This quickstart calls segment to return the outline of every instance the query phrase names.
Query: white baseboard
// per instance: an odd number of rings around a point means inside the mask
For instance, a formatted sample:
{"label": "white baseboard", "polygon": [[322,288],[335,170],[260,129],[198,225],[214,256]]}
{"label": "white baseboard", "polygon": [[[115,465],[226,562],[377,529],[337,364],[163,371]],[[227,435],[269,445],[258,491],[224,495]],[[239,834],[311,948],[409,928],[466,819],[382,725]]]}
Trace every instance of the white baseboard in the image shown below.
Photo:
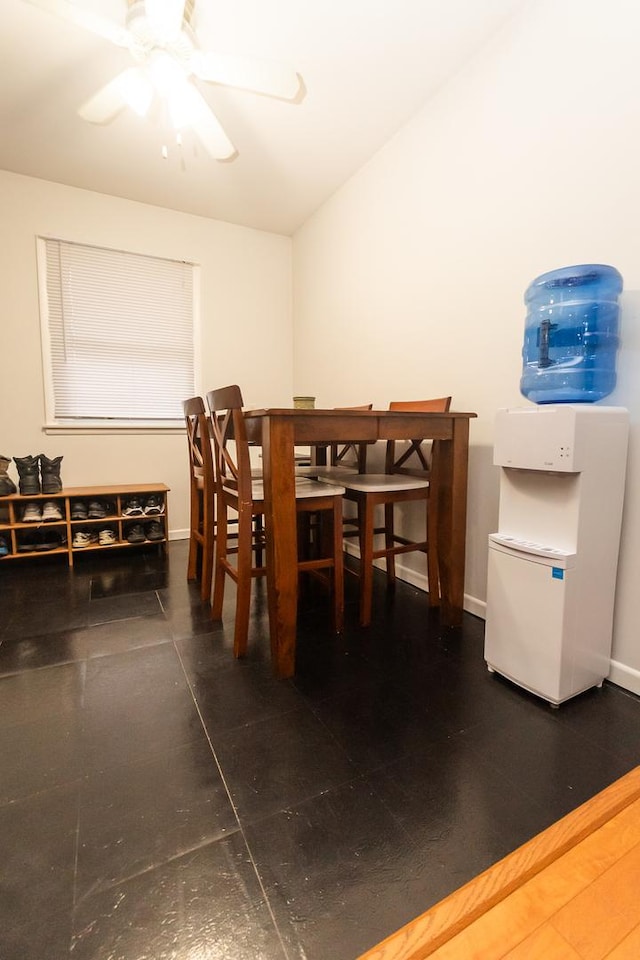
{"label": "white baseboard", "polygon": [[640,671],[619,662],[612,660],[608,680],[617,685],[637,695],[640,695]]}
{"label": "white baseboard", "polygon": [[482,620],[486,620],[486,601],[479,600],[478,598],[465,594],[464,597],[464,610],[469,613],[476,616]]}
{"label": "white baseboard", "polygon": [[190,535],[190,531],[187,529],[175,529],[169,531],[168,537],[169,541],[177,540],[188,539]]}

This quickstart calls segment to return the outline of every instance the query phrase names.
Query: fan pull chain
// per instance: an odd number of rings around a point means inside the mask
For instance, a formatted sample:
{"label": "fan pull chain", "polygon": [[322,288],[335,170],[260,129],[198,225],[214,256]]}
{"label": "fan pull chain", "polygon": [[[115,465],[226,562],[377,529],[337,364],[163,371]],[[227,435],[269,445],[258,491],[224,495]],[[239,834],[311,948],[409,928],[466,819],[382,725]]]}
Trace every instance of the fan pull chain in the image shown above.
{"label": "fan pull chain", "polygon": [[[180,132],[176,132],[176,144],[182,151],[183,143],[182,136]],[[161,151],[163,159],[167,160],[169,153],[168,148],[166,144],[161,146]]]}

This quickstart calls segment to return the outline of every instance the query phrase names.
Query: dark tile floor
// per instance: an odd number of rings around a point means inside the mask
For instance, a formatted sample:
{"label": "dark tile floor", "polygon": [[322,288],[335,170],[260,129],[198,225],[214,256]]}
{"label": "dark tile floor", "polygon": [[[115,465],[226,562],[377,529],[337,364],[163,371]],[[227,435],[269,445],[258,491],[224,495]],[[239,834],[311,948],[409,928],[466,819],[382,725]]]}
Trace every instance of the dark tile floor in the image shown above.
{"label": "dark tile floor", "polygon": [[223,625],[214,625],[186,577],[186,542],[176,542],[164,556],[155,549],[79,556],[74,572],[53,556],[34,562],[0,563],[0,959],[9,960],[350,960],[640,762],[640,700],[609,683],[555,710],[487,672],[483,660],[483,622],[469,615],[460,629],[442,630],[418,591],[401,584],[393,601],[378,583],[373,627],[358,628],[354,584],[349,582],[345,638],[331,636],[327,599],[309,587],[301,605],[297,676],[292,682],[271,677],[264,587],[256,586],[250,655],[243,663],[230,656],[234,597],[229,593]]}

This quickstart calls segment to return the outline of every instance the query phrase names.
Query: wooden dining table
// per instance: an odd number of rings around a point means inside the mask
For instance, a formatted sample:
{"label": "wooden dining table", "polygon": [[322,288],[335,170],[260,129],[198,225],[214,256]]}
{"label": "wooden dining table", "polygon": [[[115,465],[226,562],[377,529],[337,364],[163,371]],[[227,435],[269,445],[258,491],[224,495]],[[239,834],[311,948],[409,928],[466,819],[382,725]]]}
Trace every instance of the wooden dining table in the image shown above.
{"label": "wooden dining table", "polygon": [[440,441],[439,450],[437,532],[441,588],[440,614],[442,623],[449,626],[459,625],[462,619],[464,586],[469,422],[477,414],[466,412],[424,413],[413,411],[267,408],[245,411],[248,439],[262,447],[266,526],[270,533],[267,542],[267,587],[272,659],[275,673],[282,678],[291,677],[295,671],[296,632],[298,579],[295,492],[295,447],[355,441],[366,442],[393,440],[431,439]]}

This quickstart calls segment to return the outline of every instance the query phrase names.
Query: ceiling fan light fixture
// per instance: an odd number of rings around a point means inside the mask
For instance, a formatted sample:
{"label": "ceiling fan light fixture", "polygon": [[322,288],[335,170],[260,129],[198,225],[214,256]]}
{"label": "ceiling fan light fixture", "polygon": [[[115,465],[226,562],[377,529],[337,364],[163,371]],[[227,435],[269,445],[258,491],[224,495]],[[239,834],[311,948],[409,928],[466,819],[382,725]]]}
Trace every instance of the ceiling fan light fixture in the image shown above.
{"label": "ceiling fan light fixture", "polygon": [[185,64],[190,58],[195,46],[193,33],[186,18],[180,20],[179,27],[175,27],[176,20],[172,20],[171,16],[164,16],[166,0],[153,6],[149,6],[149,0],[134,0],[129,7],[126,21],[129,38],[129,49],[133,57],[140,62],[145,62],[151,53],[157,49],[165,50]]}
{"label": "ceiling fan light fixture", "polygon": [[187,75],[181,64],[173,57],[164,51],[155,49],[148,61],[148,71],[150,79],[158,93],[165,98],[169,98],[175,89],[185,85]]}
{"label": "ceiling fan light fixture", "polygon": [[142,69],[131,68],[122,73],[119,78],[120,92],[124,101],[138,116],[143,117],[147,114],[152,101],[154,90],[153,85]]}
{"label": "ceiling fan light fixture", "polygon": [[195,134],[212,158],[218,160],[228,160],[236,156],[237,151],[222,126],[204,98],[191,82],[185,81],[182,87],[175,91],[172,97],[168,101],[169,111],[173,122],[177,130],[188,126]]}
{"label": "ceiling fan light fixture", "polygon": [[167,97],[167,106],[173,127],[177,130],[196,125],[202,121],[210,111],[205,103],[193,86],[186,81],[172,90]]}

